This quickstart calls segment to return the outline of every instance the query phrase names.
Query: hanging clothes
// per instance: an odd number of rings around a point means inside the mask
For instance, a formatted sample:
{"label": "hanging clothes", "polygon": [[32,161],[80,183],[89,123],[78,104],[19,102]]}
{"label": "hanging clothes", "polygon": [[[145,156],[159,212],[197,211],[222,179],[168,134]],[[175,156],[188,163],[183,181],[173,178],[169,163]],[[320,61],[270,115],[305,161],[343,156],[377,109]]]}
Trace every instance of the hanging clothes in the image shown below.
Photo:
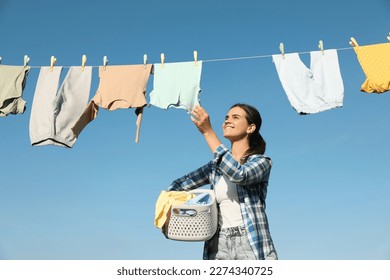
{"label": "hanging clothes", "polygon": [[59,89],[58,88],[60,77],[63,67],[41,67],[35,91],[31,113],[30,122],[30,139],[33,146],[53,145],[72,148],[76,140],[71,128],[79,118],[88,102],[90,92],[92,76],[92,67],[85,66],[83,71],[80,67],[70,67]]}
{"label": "hanging clothes", "polygon": [[354,39],[353,42],[353,46],[359,62],[366,76],[366,80],[364,82],[361,87],[361,91],[369,93],[382,93],[386,91],[390,90],[390,43],[375,44],[373,45],[359,46]]}
{"label": "hanging clothes", "polygon": [[200,83],[202,68],[202,61],[198,61],[197,63],[193,62],[166,63],[162,66],[161,64],[154,64],[154,81],[153,90],[150,94],[150,104],[163,109],[167,109],[173,107],[186,110],[189,114],[193,110],[195,106],[199,104]]}
{"label": "hanging clothes", "polygon": [[99,107],[112,111],[119,109],[136,108],[137,121],[136,122],[137,129],[136,142],[138,142],[141,121],[144,106],[147,104],[145,96],[147,83],[152,69],[152,64],[146,65],[107,66],[99,66],[99,74],[100,82],[96,93],[81,116],[72,129],[76,138],[78,137],[82,130],[93,120],[97,117]]}
{"label": "hanging clothes", "polygon": [[312,114],[343,106],[344,88],[338,61],[337,50],[326,50],[322,51],[314,51],[310,52],[310,70],[301,60],[298,53],[293,53],[281,55],[272,55],[273,61],[283,88],[293,108],[300,114]]}
{"label": "hanging clothes", "polygon": [[155,210],[155,216],[154,225],[159,228],[162,228],[167,220],[169,219],[170,211],[172,205],[183,204],[187,201],[195,197],[197,195],[188,193],[184,191],[161,191],[156,203]]}
{"label": "hanging clothes", "polygon": [[26,106],[26,101],[22,99],[23,91],[25,87],[28,74],[30,70],[30,66],[18,66],[0,65],[0,117],[6,116],[10,114],[23,114],[25,110]]}

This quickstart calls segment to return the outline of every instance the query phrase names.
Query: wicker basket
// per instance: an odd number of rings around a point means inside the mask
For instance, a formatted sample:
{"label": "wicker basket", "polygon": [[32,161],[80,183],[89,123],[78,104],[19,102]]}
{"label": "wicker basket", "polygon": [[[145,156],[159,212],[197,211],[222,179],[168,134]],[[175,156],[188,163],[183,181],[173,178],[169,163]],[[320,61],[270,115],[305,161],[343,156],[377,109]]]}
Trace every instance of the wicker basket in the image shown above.
{"label": "wicker basket", "polygon": [[186,205],[186,204],[172,205],[169,220],[167,221],[164,233],[168,239],[183,241],[205,241],[210,239],[216,232],[218,223],[218,215],[214,191],[205,189],[198,189],[188,192],[195,194],[208,193],[212,199],[211,203],[207,204]]}

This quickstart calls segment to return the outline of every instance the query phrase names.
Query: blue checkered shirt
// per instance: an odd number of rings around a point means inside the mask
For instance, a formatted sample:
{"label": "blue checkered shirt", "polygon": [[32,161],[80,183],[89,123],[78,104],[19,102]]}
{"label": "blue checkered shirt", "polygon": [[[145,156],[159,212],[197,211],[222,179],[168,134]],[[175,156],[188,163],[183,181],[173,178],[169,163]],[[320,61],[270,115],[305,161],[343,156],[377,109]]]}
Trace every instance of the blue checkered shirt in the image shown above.
{"label": "blue checkered shirt", "polygon": [[[271,159],[263,155],[258,154],[250,156],[243,165],[234,159],[230,151],[222,144],[215,150],[214,159],[196,170],[172,182],[168,189],[170,191],[188,191],[209,184],[212,190],[223,174],[232,182],[236,184],[240,207],[249,242],[258,260],[264,259],[271,253],[276,253],[270,233],[267,217],[265,211],[265,202],[269,177],[272,164]],[[211,240],[205,242],[203,259],[210,259],[210,249]],[[216,234],[213,238],[218,238]]]}

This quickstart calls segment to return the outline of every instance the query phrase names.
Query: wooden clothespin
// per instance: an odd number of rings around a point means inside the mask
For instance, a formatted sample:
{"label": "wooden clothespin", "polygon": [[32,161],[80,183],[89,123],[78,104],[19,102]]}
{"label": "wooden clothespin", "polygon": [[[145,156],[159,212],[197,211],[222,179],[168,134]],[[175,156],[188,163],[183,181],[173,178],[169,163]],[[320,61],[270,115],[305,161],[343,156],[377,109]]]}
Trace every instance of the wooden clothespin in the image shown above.
{"label": "wooden clothespin", "polygon": [[108,60],[107,56],[104,56],[103,59],[103,69],[105,72],[106,69],[106,65],[107,67]]}
{"label": "wooden clothespin", "polygon": [[161,53],[160,58],[161,56],[161,67],[164,68],[165,57],[164,53]]}
{"label": "wooden clothespin", "polygon": [[26,54],[24,57],[24,66],[26,67],[28,64],[30,60],[30,59]]}
{"label": "wooden clothespin", "polygon": [[52,72],[52,71],[57,59],[53,56],[51,56],[50,63],[50,72]]}
{"label": "wooden clothespin", "polygon": [[146,65],[148,60],[148,58],[147,54],[144,54],[143,59],[144,69],[146,69]]}
{"label": "wooden clothespin", "polygon": [[197,66],[198,60],[198,54],[196,50],[195,49],[193,53],[194,57],[194,62],[195,66]]}
{"label": "wooden clothespin", "polygon": [[322,40],[319,40],[319,42],[318,46],[322,53],[323,56],[324,54],[324,45]]}
{"label": "wooden clothespin", "polygon": [[285,58],[284,47],[284,45],[281,41],[279,48],[281,52],[283,60]]}
{"label": "wooden clothespin", "polygon": [[351,36],[349,44],[354,47],[358,47],[359,46],[356,40],[352,37]]}
{"label": "wooden clothespin", "polygon": [[84,70],[87,59],[86,55],[83,55],[82,58],[82,62],[81,71],[85,71]]}

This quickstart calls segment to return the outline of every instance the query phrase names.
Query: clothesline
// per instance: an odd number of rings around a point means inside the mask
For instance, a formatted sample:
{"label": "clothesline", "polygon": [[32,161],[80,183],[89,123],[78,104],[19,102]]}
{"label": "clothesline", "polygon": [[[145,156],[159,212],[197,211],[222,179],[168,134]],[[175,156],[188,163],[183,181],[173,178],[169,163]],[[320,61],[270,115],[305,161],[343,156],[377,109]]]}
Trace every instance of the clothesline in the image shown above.
{"label": "clothesline", "polygon": [[[280,54],[248,56],[199,60],[195,50],[193,61],[170,63],[170,67],[155,67],[154,72],[153,89],[149,95],[151,101],[147,102],[145,90],[154,64],[147,62],[147,55],[144,55],[144,64],[120,65],[116,68],[107,68],[107,75],[99,76],[99,87],[95,95],[88,103],[93,72],[91,68],[100,66],[86,66],[86,56],[83,54],[81,66],[65,66],[52,68],[39,66],[28,66],[29,57],[25,56],[24,66],[16,67],[0,67],[1,84],[6,90],[4,95],[7,101],[0,111],[4,116],[24,113],[26,101],[22,100],[23,86],[14,86],[15,84],[23,85],[30,67],[41,68],[35,91],[30,120],[30,137],[32,145],[55,145],[71,148],[83,129],[96,118],[99,107],[109,110],[136,108],[137,118],[136,142],[138,142],[139,130],[144,106],[148,104],[165,110],[172,106],[190,112],[199,102],[200,82],[203,63],[251,59],[272,58],[280,81],[292,107],[300,114],[313,114],[343,106],[344,86],[338,60],[338,51],[349,50],[353,47],[323,50],[322,43],[319,47],[320,51],[297,52],[284,53],[284,43],[280,43]],[[354,46],[357,57],[367,78],[361,87],[361,91],[381,93],[390,90],[389,74],[390,56],[390,43],[373,45],[356,48],[357,42]],[[310,54],[311,70],[303,66],[299,54]],[[61,68],[71,67],[59,88]],[[55,65],[56,58],[51,56],[50,67]],[[107,65],[107,57],[103,57],[103,67]],[[165,60],[164,54],[161,54],[161,65]],[[366,69],[374,69],[367,76]],[[75,68],[83,68],[84,73]],[[60,122],[66,119],[66,125]],[[56,129],[53,136],[53,124]],[[57,129],[57,120],[60,124]],[[51,119],[53,123],[46,121]],[[193,66],[198,63],[198,67]],[[127,94],[122,96],[122,92]]]}
{"label": "clothesline", "polygon": [[[268,58],[273,56],[271,55],[259,55],[257,56],[237,57],[235,58],[225,58],[217,59],[203,60],[203,62],[214,62],[225,61],[240,60],[251,59],[264,58]],[[353,49],[353,47],[350,47],[346,48],[342,48],[336,49],[337,51]],[[310,52],[311,51],[308,51],[304,52],[298,52],[298,54],[309,54]]]}
{"label": "clothesline", "polygon": [[[203,63],[216,62],[228,61],[241,60],[255,59],[268,58],[272,57],[272,53],[271,55],[262,55],[250,56],[234,57],[226,58],[208,59],[202,60]],[[339,51],[350,50],[354,48],[352,47],[347,47],[345,48],[341,48],[335,49],[333,50]],[[31,68],[40,68],[46,66],[48,67],[48,65],[43,65],[45,66],[28,66]],[[303,52],[298,52],[298,54],[309,54],[310,52],[311,51],[307,51]],[[93,65],[95,66],[90,66],[88,67],[97,68],[103,65],[97,65],[99,66]],[[67,68],[74,67],[75,65],[71,66],[62,66],[60,67]],[[176,63],[174,62],[166,62],[169,63]],[[156,63],[151,63],[154,64]]]}

